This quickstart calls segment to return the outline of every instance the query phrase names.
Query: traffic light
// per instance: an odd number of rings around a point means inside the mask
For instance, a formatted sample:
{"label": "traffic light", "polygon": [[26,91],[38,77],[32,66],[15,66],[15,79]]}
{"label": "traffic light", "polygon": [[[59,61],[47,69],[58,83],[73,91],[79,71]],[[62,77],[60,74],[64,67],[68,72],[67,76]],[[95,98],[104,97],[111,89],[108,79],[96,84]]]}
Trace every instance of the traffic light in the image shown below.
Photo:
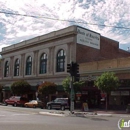
{"label": "traffic light", "polygon": [[75,63],[74,64],[74,76],[78,74],[79,72],[79,64]]}
{"label": "traffic light", "polygon": [[74,82],[78,82],[80,80],[79,69],[79,64],[77,63],[73,63],[72,66],[72,73],[74,77]]}
{"label": "traffic light", "polygon": [[71,62],[71,64],[67,64],[67,72],[71,74],[72,77],[73,75],[74,79],[76,79],[77,82],[80,76],[79,73],[79,64],[77,63]]}
{"label": "traffic light", "polygon": [[76,74],[74,77],[74,82],[79,82],[80,80],[80,74]]}
{"label": "traffic light", "polygon": [[71,74],[72,70],[71,64],[67,64],[67,72]]}
{"label": "traffic light", "polygon": [[77,63],[73,63],[72,61],[72,76],[74,76],[79,73],[79,65]]}

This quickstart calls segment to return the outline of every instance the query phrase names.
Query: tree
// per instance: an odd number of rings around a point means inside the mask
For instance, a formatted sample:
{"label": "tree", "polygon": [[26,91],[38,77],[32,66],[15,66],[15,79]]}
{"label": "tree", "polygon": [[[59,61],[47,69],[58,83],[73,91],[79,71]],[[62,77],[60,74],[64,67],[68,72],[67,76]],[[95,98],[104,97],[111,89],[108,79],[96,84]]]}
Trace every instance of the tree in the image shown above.
{"label": "tree", "polygon": [[52,94],[56,93],[57,88],[56,90],[56,84],[51,82],[45,81],[47,82],[45,82],[38,87],[38,92],[42,94],[44,97],[45,102],[46,104],[47,100],[46,98],[50,95],[48,94]]}
{"label": "tree", "polygon": [[[62,83],[65,93],[66,91],[69,95],[71,91],[70,84],[71,82],[70,77],[68,77],[64,79]],[[82,87],[84,84],[84,82],[82,81],[78,81],[80,82],[74,82],[73,85],[74,90],[75,94],[76,92],[80,92]]]}
{"label": "tree", "polygon": [[119,85],[119,81],[118,77],[115,76],[115,73],[111,72],[104,72],[101,76],[97,77],[96,81],[94,82],[95,86],[97,86],[101,91],[106,93],[106,109],[107,111],[108,101],[107,102],[108,98],[107,98],[111,91],[116,90],[117,89]]}
{"label": "tree", "polygon": [[71,81],[69,76],[65,78],[62,82],[62,84],[63,88],[66,93],[70,94],[71,89],[70,88],[70,83]]}
{"label": "tree", "polygon": [[11,86],[11,89],[13,93],[14,94],[21,95],[26,94],[30,92],[30,85],[27,81],[23,80],[17,80],[19,81],[15,81]]}

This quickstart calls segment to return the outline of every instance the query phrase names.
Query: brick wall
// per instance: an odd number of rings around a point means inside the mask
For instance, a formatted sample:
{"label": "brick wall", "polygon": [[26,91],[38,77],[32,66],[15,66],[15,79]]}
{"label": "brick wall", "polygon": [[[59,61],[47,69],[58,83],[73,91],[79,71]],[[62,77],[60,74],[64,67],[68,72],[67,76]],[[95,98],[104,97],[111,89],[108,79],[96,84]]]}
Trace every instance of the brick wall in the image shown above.
{"label": "brick wall", "polygon": [[98,61],[108,59],[112,59],[117,58],[126,57],[130,56],[130,53],[126,51],[119,49],[119,43],[116,41],[106,38],[101,36],[100,43],[100,49],[101,50],[97,49],[83,45],[79,44],[77,44],[76,49],[76,61],[79,63],[90,62],[94,61]]}
{"label": "brick wall", "polygon": [[130,67],[130,57],[125,57],[127,58],[121,58],[109,60],[105,60],[92,62],[81,63],[79,69],[80,73],[88,71],[94,71],[101,70],[110,69],[125,68],[123,69],[128,68]]}

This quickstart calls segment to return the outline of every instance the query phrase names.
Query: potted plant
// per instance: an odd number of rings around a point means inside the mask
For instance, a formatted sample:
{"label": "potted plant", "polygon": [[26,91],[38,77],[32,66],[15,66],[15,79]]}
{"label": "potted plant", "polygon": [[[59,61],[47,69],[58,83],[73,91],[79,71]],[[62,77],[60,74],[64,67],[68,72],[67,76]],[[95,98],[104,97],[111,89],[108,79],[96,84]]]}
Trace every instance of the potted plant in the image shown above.
{"label": "potted plant", "polygon": [[130,104],[128,104],[126,110],[127,113],[130,113]]}

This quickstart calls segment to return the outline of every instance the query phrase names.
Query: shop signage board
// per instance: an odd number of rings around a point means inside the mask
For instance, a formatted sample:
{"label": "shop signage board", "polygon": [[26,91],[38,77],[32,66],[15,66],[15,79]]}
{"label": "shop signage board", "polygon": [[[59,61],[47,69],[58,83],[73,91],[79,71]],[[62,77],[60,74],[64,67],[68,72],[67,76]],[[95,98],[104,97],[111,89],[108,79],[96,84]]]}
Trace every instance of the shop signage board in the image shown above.
{"label": "shop signage board", "polygon": [[130,95],[129,92],[130,91],[121,91],[121,95],[126,96]]}
{"label": "shop signage board", "polygon": [[83,103],[83,111],[88,111],[89,110],[88,105],[88,103]]}
{"label": "shop signage board", "polygon": [[111,91],[111,95],[114,96],[121,96],[119,95],[124,96],[129,96],[130,95],[129,91]]}
{"label": "shop signage board", "polygon": [[114,96],[120,96],[120,91],[111,91],[111,95]]}
{"label": "shop signage board", "polygon": [[77,27],[77,43],[87,46],[97,49],[100,49],[100,34],[97,33],[83,28]]}

